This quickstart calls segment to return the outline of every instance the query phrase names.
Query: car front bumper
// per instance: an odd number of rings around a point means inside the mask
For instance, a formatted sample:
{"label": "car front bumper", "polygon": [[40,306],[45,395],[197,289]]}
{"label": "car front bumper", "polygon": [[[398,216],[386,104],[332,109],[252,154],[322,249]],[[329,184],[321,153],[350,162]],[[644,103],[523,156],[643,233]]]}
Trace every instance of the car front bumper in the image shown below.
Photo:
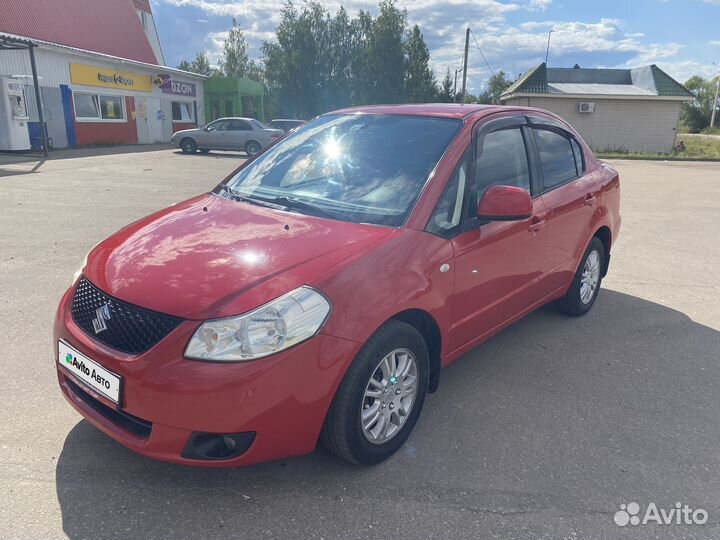
{"label": "car front bumper", "polygon": [[[146,353],[135,356],[124,354],[108,347],[89,336],[73,321],[71,311],[73,287],[64,294],[59,307],[54,326],[55,367],[62,392],[71,405],[92,424],[112,438],[137,453],[160,460],[205,467],[228,467],[246,465],[308,453],[314,450],[328,409],[347,367],[359,349],[358,343],[322,334],[283,352],[255,361],[235,363],[207,362],[184,359],[183,350],[201,321],[185,321]],[[61,340],[122,378],[120,402],[117,406],[95,393],[57,364],[57,340]],[[229,459],[196,459],[187,457],[188,442],[198,434],[254,434],[249,448],[240,455]]]}

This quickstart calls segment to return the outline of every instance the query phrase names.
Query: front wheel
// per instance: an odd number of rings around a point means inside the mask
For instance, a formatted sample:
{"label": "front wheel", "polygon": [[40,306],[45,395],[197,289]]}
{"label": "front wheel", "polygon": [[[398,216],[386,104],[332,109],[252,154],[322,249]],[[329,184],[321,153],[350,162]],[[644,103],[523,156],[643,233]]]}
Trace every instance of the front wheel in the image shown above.
{"label": "front wheel", "polygon": [[380,463],[396,452],[405,442],[418,419],[427,393],[429,360],[427,346],[421,334],[413,327],[405,323],[392,320],[381,327],[365,344],[349,368],[337,392],[327,416],[322,435],[322,441],[329,450],[351,463],[369,465]]}
{"label": "front wheel", "polygon": [[198,148],[197,143],[191,138],[185,138],[180,142],[180,147],[183,153],[195,153]]}
{"label": "front wheel", "polygon": [[261,150],[261,146],[258,142],[254,141],[251,141],[246,144],[245,149],[247,155],[251,157],[257,154]]}
{"label": "front wheel", "polygon": [[570,287],[565,296],[557,301],[556,305],[560,311],[572,316],[580,316],[588,312],[594,304],[598,295],[602,280],[605,257],[605,250],[603,244],[598,237],[593,237],[585,253]]}

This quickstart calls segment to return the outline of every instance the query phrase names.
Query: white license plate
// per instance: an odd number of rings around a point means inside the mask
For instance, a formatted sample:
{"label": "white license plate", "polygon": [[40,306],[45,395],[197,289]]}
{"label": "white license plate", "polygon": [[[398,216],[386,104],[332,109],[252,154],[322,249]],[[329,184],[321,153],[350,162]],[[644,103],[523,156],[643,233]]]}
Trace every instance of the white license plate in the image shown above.
{"label": "white license plate", "polygon": [[119,403],[121,378],[82,354],[62,341],[58,341],[58,364],[65,370],[73,375],[98,393],[115,403]]}

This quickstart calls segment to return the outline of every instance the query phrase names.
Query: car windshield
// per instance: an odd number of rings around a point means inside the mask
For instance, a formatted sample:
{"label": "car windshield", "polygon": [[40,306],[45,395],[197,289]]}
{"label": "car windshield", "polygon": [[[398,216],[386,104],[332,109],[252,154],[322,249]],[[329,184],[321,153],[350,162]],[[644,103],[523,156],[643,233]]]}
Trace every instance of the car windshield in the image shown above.
{"label": "car windshield", "polygon": [[254,202],[274,203],[302,213],[330,216],[337,219],[398,227],[402,225],[431,173],[460,128],[461,121],[452,119],[374,114],[348,114],[344,115],[326,115],[311,121],[247,165],[230,180],[224,193]]}

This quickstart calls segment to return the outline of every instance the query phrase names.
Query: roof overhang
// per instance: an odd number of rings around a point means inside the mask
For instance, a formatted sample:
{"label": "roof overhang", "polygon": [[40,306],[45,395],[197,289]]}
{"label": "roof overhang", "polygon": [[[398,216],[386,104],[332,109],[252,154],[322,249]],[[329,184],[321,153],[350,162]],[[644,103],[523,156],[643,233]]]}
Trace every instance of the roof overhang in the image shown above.
{"label": "roof overhang", "polygon": [[168,72],[192,78],[203,80],[208,79],[208,76],[165,66],[147,63],[82,49],[32,38],[33,39],[9,34],[0,34],[0,43],[4,39],[27,44],[22,47],[14,47],[26,49],[30,46],[35,46],[40,49],[51,50],[58,52],[69,53],[91,59],[110,61],[130,66],[135,66],[156,71]]}
{"label": "roof overhang", "polygon": [[580,99],[588,101],[597,100],[634,100],[641,101],[645,100],[656,101],[675,101],[684,102],[691,101],[695,98],[683,96],[643,95],[633,94],[583,94],[557,93],[518,92],[518,93],[505,94],[501,96],[501,101],[505,101],[516,98],[541,98],[564,99]]}

